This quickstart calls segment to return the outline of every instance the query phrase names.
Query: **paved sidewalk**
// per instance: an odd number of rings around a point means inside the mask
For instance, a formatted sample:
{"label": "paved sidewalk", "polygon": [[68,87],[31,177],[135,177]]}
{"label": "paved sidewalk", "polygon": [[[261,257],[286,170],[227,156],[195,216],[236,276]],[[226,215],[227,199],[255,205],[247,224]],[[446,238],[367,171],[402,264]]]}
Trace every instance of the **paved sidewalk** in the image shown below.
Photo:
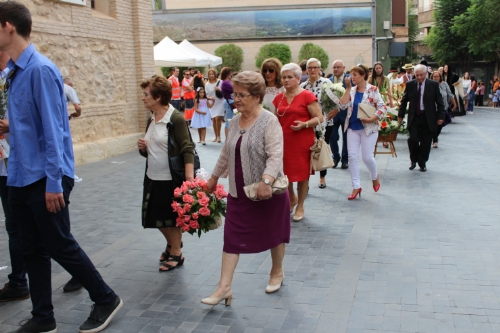
{"label": "paved sidewalk", "polygon": [[[473,115],[459,118],[443,129],[438,149],[432,149],[427,172],[410,171],[406,138],[400,136],[396,143],[398,158],[382,155],[376,157],[382,185],[380,192],[374,194],[366,167],[361,166],[363,190],[361,200],[346,201],[351,189],[349,170],[328,170],[326,190],[317,188],[318,175],[311,177],[310,191],[306,201],[306,217],[303,222],[292,224],[292,237],[285,256],[285,281],[280,291],[271,295],[265,294],[271,263],[270,252],[241,256],[234,279],[234,300],[229,308],[222,304],[212,307],[201,304],[200,299],[210,295],[215,289],[220,273],[223,230],[217,230],[198,237],[185,234],[183,253],[187,259],[183,267],[168,273],[158,273],[158,259],[166,243],[158,231],[142,229],[140,221],[140,208],[145,160],[135,152],[77,168],[77,173],[84,181],[74,185],[70,208],[74,235],[109,284],[125,302],[124,307],[105,332],[112,333],[163,332],[192,333],[213,332],[243,333],[346,332],[352,333],[395,332],[500,332],[500,259],[500,210],[497,191],[500,187],[500,136],[498,129],[500,111],[489,108],[478,108]],[[55,262],[53,268],[53,300],[59,332],[78,332],[78,326],[89,316],[91,303],[85,290],[70,294],[62,293],[62,287],[70,276]],[[20,321],[30,318],[31,301],[0,303],[0,332],[8,332],[16,328]],[[204,168],[212,170],[222,145],[210,142],[197,148]],[[0,272],[0,284],[6,283],[10,267],[5,228],[0,227],[0,267],[9,266]],[[213,138],[209,129],[208,140]]]}

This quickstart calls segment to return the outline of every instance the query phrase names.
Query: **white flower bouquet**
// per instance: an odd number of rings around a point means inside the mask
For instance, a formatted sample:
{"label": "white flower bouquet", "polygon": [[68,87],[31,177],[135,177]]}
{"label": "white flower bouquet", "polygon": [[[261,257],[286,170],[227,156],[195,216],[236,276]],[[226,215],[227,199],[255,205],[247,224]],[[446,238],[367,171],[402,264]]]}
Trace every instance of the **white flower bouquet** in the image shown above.
{"label": "white flower bouquet", "polygon": [[323,110],[326,110],[326,112],[340,108],[339,103],[340,98],[344,95],[345,89],[340,82],[335,84],[330,81],[323,84],[322,89],[321,99]]}

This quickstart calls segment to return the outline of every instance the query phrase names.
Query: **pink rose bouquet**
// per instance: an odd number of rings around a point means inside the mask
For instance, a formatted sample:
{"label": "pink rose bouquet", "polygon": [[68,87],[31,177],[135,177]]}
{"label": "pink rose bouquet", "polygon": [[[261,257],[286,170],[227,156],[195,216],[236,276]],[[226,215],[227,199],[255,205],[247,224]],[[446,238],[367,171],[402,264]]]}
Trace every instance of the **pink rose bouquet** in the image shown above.
{"label": "pink rose bouquet", "polygon": [[186,181],[178,188],[174,189],[174,200],[171,205],[173,209],[178,215],[176,219],[176,226],[181,227],[183,231],[192,234],[197,233],[200,238],[201,233],[216,229],[221,223],[221,217],[226,215],[226,204],[225,199],[228,195],[223,186],[219,183],[213,193],[209,193],[207,189],[207,181],[198,176],[194,181]]}

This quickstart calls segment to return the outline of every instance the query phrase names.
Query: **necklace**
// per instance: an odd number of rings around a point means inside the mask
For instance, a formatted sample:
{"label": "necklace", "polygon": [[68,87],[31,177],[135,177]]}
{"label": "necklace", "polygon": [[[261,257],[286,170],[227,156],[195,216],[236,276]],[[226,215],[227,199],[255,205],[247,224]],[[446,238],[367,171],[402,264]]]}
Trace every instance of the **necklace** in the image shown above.
{"label": "necklace", "polygon": [[[239,122],[238,125],[240,128],[240,135],[244,135],[242,134],[246,133],[246,128],[248,127],[247,123],[248,124],[255,120],[261,114],[259,113],[255,115],[253,115],[245,121],[242,117],[239,118]],[[242,129],[242,127],[245,127],[245,129]],[[243,124],[244,126],[241,125]]]}
{"label": "necklace", "polygon": [[294,97],[298,95],[298,93],[294,94],[291,101],[285,109],[283,113],[284,114],[279,114],[279,108],[285,96],[285,93],[283,93],[282,99],[280,101],[277,108],[276,109],[276,114],[281,117],[283,117],[286,113],[286,112],[293,102],[294,98]]}

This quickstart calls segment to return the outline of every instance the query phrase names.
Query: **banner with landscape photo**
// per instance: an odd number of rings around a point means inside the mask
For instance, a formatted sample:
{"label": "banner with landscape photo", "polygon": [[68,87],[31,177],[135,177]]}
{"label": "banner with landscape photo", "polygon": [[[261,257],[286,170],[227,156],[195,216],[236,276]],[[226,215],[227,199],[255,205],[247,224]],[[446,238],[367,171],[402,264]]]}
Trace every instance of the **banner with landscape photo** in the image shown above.
{"label": "banner with landscape photo", "polygon": [[305,9],[216,12],[188,13],[176,14],[162,14],[154,15],[154,41],[159,43],[166,35],[175,41],[190,40],[216,40],[246,38],[279,37],[299,37],[347,35],[371,35],[371,7],[349,7],[347,8],[327,8]]}

